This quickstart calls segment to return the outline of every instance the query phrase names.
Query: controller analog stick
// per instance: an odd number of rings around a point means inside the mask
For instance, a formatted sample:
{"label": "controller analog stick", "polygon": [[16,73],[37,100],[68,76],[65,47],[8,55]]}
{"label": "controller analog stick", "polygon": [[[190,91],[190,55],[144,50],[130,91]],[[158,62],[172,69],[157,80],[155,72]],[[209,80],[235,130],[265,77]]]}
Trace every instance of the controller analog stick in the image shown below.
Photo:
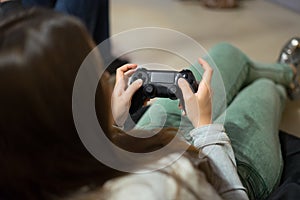
{"label": "controller analog stick", "polygon": [[145,87],[145,91],[148,93],[152,93],[154,89],[152,85],[148,85]]}
{"label": "controller analog stick", "polygon": [[153,86],[151,85],[146,85],[144,88],[144,90],[147,95],[147,96],[151,98],[155,96],[155,91],[154,93],[155,90]]}

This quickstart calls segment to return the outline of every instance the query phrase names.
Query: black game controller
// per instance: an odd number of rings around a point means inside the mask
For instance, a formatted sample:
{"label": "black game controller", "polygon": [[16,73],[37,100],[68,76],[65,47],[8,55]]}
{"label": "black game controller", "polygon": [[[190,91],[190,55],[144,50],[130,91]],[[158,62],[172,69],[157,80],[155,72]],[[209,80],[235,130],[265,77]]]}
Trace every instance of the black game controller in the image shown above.
{"label": "black game controller", "polygon": [[158,70],[148,70],[144,68],[139,68],[132,76],[129,83],[130,84],[136,80],[141,79],[143,80],[143,84],[133,96],[129,113],[133,114],[139,110],[147,99],[151,99],[156,97],[169,98],[173,100],[180,99],[180,102],[184,110],[184,103],[182,94],[181,90],[178,85],[179,78],[185,78],[190,85],[194,93],[198,90],[198,84],[193,74],[190,70],[186,69],[179,72],[178,71]]}

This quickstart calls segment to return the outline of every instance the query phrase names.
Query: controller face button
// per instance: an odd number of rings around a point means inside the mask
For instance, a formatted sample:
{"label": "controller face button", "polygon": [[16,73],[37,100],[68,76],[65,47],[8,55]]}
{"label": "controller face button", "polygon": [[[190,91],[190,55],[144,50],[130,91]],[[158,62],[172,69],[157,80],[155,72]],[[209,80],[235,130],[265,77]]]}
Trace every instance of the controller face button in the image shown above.
{"label": "controller face button", "polygon": [[169,88],[169,92],[172,94],[176,94],[177,90],[177,87],[176,86],[172,86]]}

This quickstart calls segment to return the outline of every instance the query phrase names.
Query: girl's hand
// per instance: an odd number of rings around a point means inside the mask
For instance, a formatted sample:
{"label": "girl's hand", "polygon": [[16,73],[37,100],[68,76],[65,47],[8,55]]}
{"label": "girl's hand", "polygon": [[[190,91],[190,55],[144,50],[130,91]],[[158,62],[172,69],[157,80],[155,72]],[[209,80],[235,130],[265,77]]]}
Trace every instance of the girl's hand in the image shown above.
{"label": "girl's hand", "polygon": [[114,118],[115,124],[122,127],[124,124],[129,114],[129,110],[131,105],[131,101],[132,97],[137,90],[142,86],[142,81],[141,79],[135,80],[132,84],[128,86],[128,81],[130,76],[136,71],[137,65],[135,64],[127,64],[117,69],[116,74],[116,81],[111,100],[112,106],[112,113]]}
{"label": "girl's hand", "polygon": [[213,70],[205,60],[199,58],[198,61],[202,66],[204,70],[203,76],[198,88],[198,91],[194,94],[190,87],[190,86],[186,80],[181,77],[178,81],[179,87],[181,88],[184,100],[186,113],[185,113],[192,123],[195,128],[212,123],[212,100],[211,81]]}

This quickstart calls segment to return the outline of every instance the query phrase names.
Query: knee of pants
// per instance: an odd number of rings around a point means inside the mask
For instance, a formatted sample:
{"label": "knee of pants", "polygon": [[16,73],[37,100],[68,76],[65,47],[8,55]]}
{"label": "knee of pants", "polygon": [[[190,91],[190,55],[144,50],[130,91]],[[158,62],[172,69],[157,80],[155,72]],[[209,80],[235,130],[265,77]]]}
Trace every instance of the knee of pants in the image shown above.
{"label": "knee of pants", "polygon": [[253,86],[260,88],[262,89],[260,90],[274,91],[272,90],[276,89],[276,85],[275,84],[272,80],[265,78],[262,78],[258,79],[253,82]]}
{"label": "knee of pants", "polygon": [[237,48],[233,45],[227,42],[221,42],[213,46],[213,48],[218,47],[218,48],[222,47],[223,48],[235,49]]}
{"label": "knee of pants", "polygon": [[233,45],[227,42],[221,42],[213,46],[210,50],[211,51],[220,50],[223,54],[226,53],[224,54],[228,53],[230,54],[236,52],[241,52],[240,49],[239,49]]}
{"label": "knee of pants", "polygon": [[266,99],[270,99],[279,98],[281,105],[283,106],[285,102],[286,98],[286,93],[285,89],[282,85],[276,84],[271,80],[266,78],[262,78],[258,79],[252,83],[254,89],[255,87],[257,91],[257,95],[258,95]]}

